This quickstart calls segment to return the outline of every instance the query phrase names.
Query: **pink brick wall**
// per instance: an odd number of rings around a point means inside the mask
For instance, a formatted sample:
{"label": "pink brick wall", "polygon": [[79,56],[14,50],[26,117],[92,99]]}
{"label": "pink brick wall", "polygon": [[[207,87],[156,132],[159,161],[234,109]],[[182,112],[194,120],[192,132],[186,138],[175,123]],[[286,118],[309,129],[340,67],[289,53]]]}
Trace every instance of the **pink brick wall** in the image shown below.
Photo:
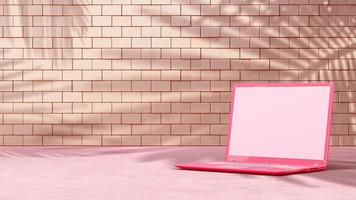
{"label": "pink brick wall", "polygon": [[336,85],[335,104],[331,143],[337,145],[356,145],[356,31],[356,1],[350,0],[118,0],[1,0],[0,5],[0,100],[0,144],[7,145],[219,145],[225,143],[229,109],[231,85],[239,81],[333,81]]}

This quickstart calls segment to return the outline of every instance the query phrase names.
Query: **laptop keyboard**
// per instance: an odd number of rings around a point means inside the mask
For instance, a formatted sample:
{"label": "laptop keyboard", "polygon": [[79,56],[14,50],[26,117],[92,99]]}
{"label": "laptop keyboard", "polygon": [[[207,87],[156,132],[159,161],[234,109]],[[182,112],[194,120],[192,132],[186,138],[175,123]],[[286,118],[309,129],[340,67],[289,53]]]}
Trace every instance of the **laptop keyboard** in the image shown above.
{"label": "laptop keyboard", "polygon": [[218,162],[208,162],[207,164],[217,165],[228,166],[245,167],[252,167],[269,168],[274,168],[291,169],[298,169],[303,168],[302,166],[290,165],[275,164],[259,163],[254,163],[236,162],[224,162],[220,161]]}

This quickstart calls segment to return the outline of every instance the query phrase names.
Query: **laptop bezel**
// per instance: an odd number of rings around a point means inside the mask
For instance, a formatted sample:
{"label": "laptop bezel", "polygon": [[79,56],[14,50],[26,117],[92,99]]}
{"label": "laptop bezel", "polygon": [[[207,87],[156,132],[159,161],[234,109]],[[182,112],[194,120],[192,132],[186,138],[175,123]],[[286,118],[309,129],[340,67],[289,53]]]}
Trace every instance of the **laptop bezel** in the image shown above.
{"label": "laptop bezel", "polygon": [[[303,165],[311,165],[321,167],[326,167],[328,158],[330,137],[331,121],[333,105],[334,85],[328,82],[317,82],[315,83],[238,83],[233,85],[233,89],[231,97],[231,110],[229,116],[229,124],[227,140],[226,147],[226,158],[225,156],[226,161],[252,162],[261,163],[267,163],[265,162],[272,163],[284,164]],[[232,117],[234,106],[235,93],[237,88],[242,87],[312,87],[315,86],[328,86],[330,89],[329,102],[328,113],[326,134],[326,138],[324,148],[324,159],[322,160],[299,159],[287,158],[258,157],[248,156],[243,156],[229,155],[230,143],[231,132],[232,124]]]}

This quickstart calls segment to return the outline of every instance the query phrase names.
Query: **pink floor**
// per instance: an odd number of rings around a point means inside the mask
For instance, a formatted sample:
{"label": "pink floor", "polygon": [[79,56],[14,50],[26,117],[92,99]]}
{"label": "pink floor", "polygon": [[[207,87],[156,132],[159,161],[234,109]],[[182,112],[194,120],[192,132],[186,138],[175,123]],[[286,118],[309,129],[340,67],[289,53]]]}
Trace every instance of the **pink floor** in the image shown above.
{"label": "pink floor", "polygon": [[224,157],[224,147],[89,147],[7,147],[0,150],[1,166],[0,200],[32,199],[61,200],[121,199],[125,200],[130,199],[234,199],[331,199],[335,200],[348,199],[356,199],[356,147],[331,147],[329,170],[321,172],[280,177],[253,175],[190,171],[176,170],[173,164],[201,160],[218,159]]}

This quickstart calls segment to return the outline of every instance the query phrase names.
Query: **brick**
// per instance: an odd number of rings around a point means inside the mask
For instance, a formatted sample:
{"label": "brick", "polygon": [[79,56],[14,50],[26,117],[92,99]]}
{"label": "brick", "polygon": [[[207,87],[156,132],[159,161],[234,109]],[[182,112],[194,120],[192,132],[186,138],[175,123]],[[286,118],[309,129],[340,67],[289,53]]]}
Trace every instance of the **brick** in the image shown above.
{"label": "brick", "polygon": [[112,91],[131,91],[131,81],[112,81]]}
{"label": "brick", "polygon": [[122,145],[141,145],[141,136],[122,136]]}
{"label": "brick", "polygon": [[259,49],[241,49],[240,52],[240,58],[245,59],[255,59],[260,57],[260,53]]}
{"label": "brick", "polygon": [[180,123],[181,119],[180,120],[180,115],[178,114],[162,114],[162,123],[164,124],[168,123],[169,124],[175,124]]}
{"label": "brick", "polygon": [[113,134],[126,135],[124,134],[130,135],[132,133],[131,129],[131,125],[113,125],[112,128],[112,134]]}
{"label": "brick", "polygon": [[189,16],[172,16],[171,19],[171,26],[190,26],[191,20]]}
{"label": "brick", "polygon": [[221,11],[220,13],[220,7],[221,9],[220,5],[202,5],[201,8],[201,15],[210,15],[208,16],[215,15],[220,15]]}
{"label": "brick", "polygon": [[240,78],[240,72],[236,70],[223,70],[225,71],[221,71],[221,80],[239,80]]}
{"label": "brick", "polygon": [[133,125],[132,128],[132,134],[143,135],[150,134],[152,133],[151,129],[151,125]]}
{"label": "brick", "polygon": [[139,114],[122,114],[122,123],[125,124],[137,124],[142,122],[141,119],[141,115]]}
{"label": "brick", "polygon": [[161,79],[164,80],[180,80],[180,71],[177,71],[171,70],[169,71],[161,71]]}
{"label": "brick", "polygon": [[319,6],[311,5],[302,5],[298,7],[301,9],[300,10],[300,14],[303,15],[319,15]]}
{"label": "brick", "polygon": [[44,14],[42,12],[42,6],[40,5],[23,5],[22,8],[22,14],[25,15],[40,15]]}
{"label": "brick", "polygon": [[23,137],[21,136],[7,136],[5,135],[3,139],[4,146],[5,145],[23,145]]}
{"label": "brick", "polygon": [[201,143],[200,136],[182,136],[181,139],[181,145],[200,145]]}
{"label": "brick", "polygon": [[92,133],[92,129],[91,125],[89,125],[83,124],[85,125],[79,124],[73,124],[72,127],[72,131],[73,135],[91,135]]}
{"label": "brick", "polygon": [[102,14],[105,15],[115,16],[116,15],[121,15],[121,5],[103,5],[102,8]]}
{"label": "brick", "polygon": [[102,76],[101,71],[82,71],[83,80],[101,80],[102,78]]}
{"label": "brick", "polygon": [[161,50],[159,49],[142,49],[141,52],[141,58],[157,59],[161,57]]}
{"label": "brick", "polygon": [[132,19],[132,26],[150,26],[152,25],[152,21],[151,17],[147,16],[132,16],[131,21]]}
{"label": "brick", "polygon": [[13,125],[0,125],[0,129],[1,127],[0,131],[1,135],[12,135],[13,133]]}
{"label": "brick", "polygon": [[230,91],[230,85],[228,81],[212,81],[211,84],[211,91]]}
{"label": "brick", "polygon": [[103,136],[102,139],[102,145],[122,145],[122,136],[112,136],[106,135],[108,136]]}
{"label": "brick", "polygon": [[158,92],[143,92],[142,95],[142,102],[160,102],[161,100],[160,93]]}
{"label": "brick", "polygon": [[151,41],[151,39],[149,38],[133,38],[132,41],[132,47],[135,48],[150,48],[152,46]]}
{"label": "brick", "polygon": [[280,13],[280,9],[279,5],[260,5],[259,8],[259,14],[262,15],[279,15]]}
{"label": "brick", "polygon": [[63,136],[63,145],[82,145],[82,137],[80,136]]}
{"label": "brick", "polygon": [[231,38],[230,41],[230,47],[233,48],[248,48],[250,46],[249,43],[250,39],[248,38]]}
{"label": "brick", "polygon": [[161,10],[160,14],[163,15],[180,15],[181,7],[178,5],[163,5],[161,6]]}
{"label": "brick", "polygon": [[356,143],[356,137],[353,135],[350,135],[346,136],[339,136],[338,143],[341,145],[355,145]]}
{"label": "brick", "polygon": [[83,124],[101,124],[102,118],[101,114],[93,114],[87,113],[89,114],[83,114],[82,116],[83,120]]}
{"label": "brick", "polygon": [[229,113],[230,111],[230,104],[228,103],[211,103],[211,112],[214,113]]}
{"label": "brick", "polygon": [[194,38],[202,36],[201,35],[201,27],[181,27],[181,36],[184,37],[194,37]]}
{"label": "brick", "polygon": [[198,114],[182,114],[181,117],[181,122],[184,124],[199,124],[200,122],[200,115]]}
{"label": "brick", "polygon": [[181,14],[184,15],[200,15],[200,5],[181,5]]}
{"label": "brick", "polygon": [[83,98],[83,97],[82,93],[78,92],[66,92],[64,93],[63,94],[63,101],[66,102],[81,102]]}
{"label": "brick", "polygon": [[181,144],[181,140],[179,136],[161,136],[162,145],[179,145]]}
{"label": "brick", "polygon": [[181,102],[200,102],[200,93],[198,92],[181,92]]}
{"label": "brick", "polygon": [[161,137],[158,135],[154,135],[150,136],[142,136],[142,145],[161,145]]}
{"label": "brick", "polygon": [[23,101],[23,97],[22,92],[4,92],[3,95],[3,101],[6,102],[21,102]]}
{"label": "brick", "polygon": [[170,91],[171,85],[172,84],[168,81],[152,81],[152,91]]}
{"label": "brick", "polygon": [[112,46],[111,43],[111,38],[94,38],[92,39],[93,43],[93,48],[110,48]]}
{"label": "brick", "polygon": [[152,26],[159,26],[161,27],[166,26],[171,23],[171,17],[169,16],[152,16]]}
{"label": "brick", "polygon": [[[102,34],[92,35],[92,37],[100,37],[102,35],[104,37],[121,37],[121,33],[122,29],[121,27],[103,27],[102,30]],[[96,31],[99,32],[99,31],[100,30]]]}
{"label": "brick", "polygon": [[169,103],[152,103],[152,113],[169,113],[171,109],[171,107]]}
{"label": "brick", "polygon": [[111,26],[111,16],[93,16],[92,18],[92,22],[93,26]]}
{"label": "brick", "polygon": [[23,139],[23,144],[26,145],[42,145],[42,137],[40,136],[24,136]]}
{"label": "brick", "polygon": [[73,103],[73,112],[76,113],[88,113],[92,112],[92,104],[90,103]]}
{"label": "brick", "polygon": [[99,136],[82,136],[82,144],[85,145],[99,145],[103,144],[101,142],[101,137]]}
{"label": "brick", "polygon": [[83,49],[82,52],[83,52],[82,55],[83,58],[91,59],[100,58],[101,56],[101,49]]}
{"label": "brick", "polygon": [[220,37],[221,35],[221,31],[220,27],[202,27],[201,30],[201,37]]}
{"label": "brick", "polygon": [[171,39],[169,38],[152,38],[152,47],[155,48],[167,48],[171,47]]}
{"label": "brick", "polygon": [[21,135],[32,135],[32,125],[14,125],[13,129],[14,133],[14,134],[18,135],[16,134]]}
{"label": "brick", "polygon": [[201,145],[220,145],[220,138],[217,136],[201,136]]}
{"label": "brick", "polygon": [[119,26],[119,27],[122,26],[131,26],[132,22],[131,24],[131,16],[113,16],[112,19],[112,25],[116,27]]}
{"label": "brick", "polygon": [[122,36],[125,37],[141,37],[141,28],[137,27],[123,27],[122,30]]}
{"label": "brick", "polygon": [[211,134],[214,135],[225,135],[227,130],[228,130],[228,129],[227,125],[211,125]]}
{"label": "brick", "polygon": [[191,124],[191,134],[194,135],[205,135],[210,133],[210,127],[205,125],[197,124],[198,125],[193,124],[192,126]]}
{"label": "brick", "polygon": [[131,38],[112,38],[112,47],[115,48],[128,48],[132,47],[131,40]]}
{"label": "brick", "polygon": [[215,59],[224,58],[239,58],[240,56],[239,49],[202,49],[202,58],[217,58]]}
{"label": "brick", "polygon": [[63,140],[62,136],[43,136],[43,145],[61,145],[63,144]]}
{"label": "brick", "polygon": [[92,127],[92,131],[94,135],[98,134],[103,135],[110,135],[112,133],[111,126],[112,125],[93,125]]}
{"label": "brick", "polygon": [[141,6],[139,5],[123,5],[122,8],[122,15],[141,15]]}
{"label": "brick", "polygon": [[3,36],[6,37],[23,37],[23,29],[20,27],[4,27],[3,32],[4,30]]}

